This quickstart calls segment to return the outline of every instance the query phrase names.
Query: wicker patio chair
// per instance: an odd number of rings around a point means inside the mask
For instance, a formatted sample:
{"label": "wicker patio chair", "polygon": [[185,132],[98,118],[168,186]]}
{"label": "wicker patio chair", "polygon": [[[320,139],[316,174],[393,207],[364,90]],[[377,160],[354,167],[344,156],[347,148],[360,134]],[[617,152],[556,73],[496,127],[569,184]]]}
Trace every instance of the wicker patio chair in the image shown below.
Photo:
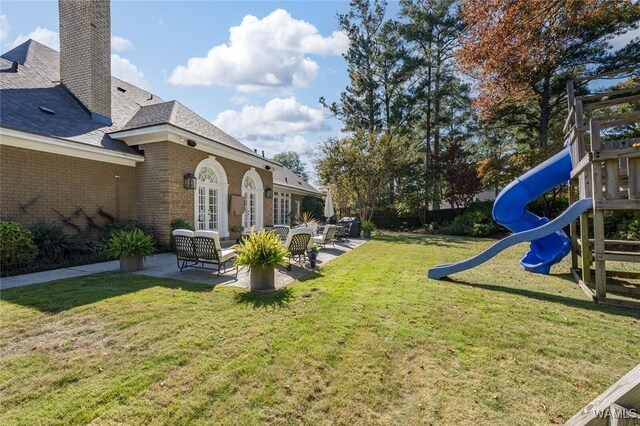
{"label": "wicker patio chair", "polygon": [[331,243],[335,248],[335,241],[336,225],[325,225],[321,235],[313,237],[313,242],[326,248],[326,244]]}
{"label": "wicker patio chair", "polygon": [[303,263],[307,257],[307,250],[312,246],[312,232],[310,228],[295,228],[290,231],[285,242],[285,246],[289,251],[291,255],[289,265],[287,266],[287,270],[291,271],[291,259],[299,263]]}
{"label": "wicker patio chair", "polygon": [[290,227],[286,225],[274,225],[273,228],[273,232],[274,232],[279,235],[282,241],[285,241],[290,231]]}
{"label": "wicker patio chair", "polygon": [[[205,264],[212,264],[217,265],[217,272],[219,277],[222,268],[224,265],[224,272],[226,272],[226,263],[235,258],[235,251],[232,249],[222,249],[220,244],[219,233],[214,231],[194,231],[193,242],[198,262],[201,262],[203,269]],[[237,275],[237,267],[236,270],[236,277]]]}
{"label": "wicker patio chair", "polygon": [[177,266],[181,271],[187,267],[197,265],[199,262],[195,251],[195,247],[193,241],[193,231],[186,229],[177,229],[172,232],[175,246],[175,251],[177,258]]}

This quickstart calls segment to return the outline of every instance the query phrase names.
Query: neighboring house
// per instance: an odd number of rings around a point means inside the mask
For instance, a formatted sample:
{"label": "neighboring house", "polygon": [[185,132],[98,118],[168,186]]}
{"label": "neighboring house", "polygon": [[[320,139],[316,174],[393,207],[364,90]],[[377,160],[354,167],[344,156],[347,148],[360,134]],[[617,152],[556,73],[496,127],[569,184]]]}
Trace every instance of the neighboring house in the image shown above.
{"label": "neighboring house", "polygon": [[231,228],[240,226],[247,229],[283,222],[284,217],[299,215],[301,196],[323,197],[320,193],[280,164],[259,155],[177,101],[168,101],[110,75],[110,7],[108,1],[81,2],[60,0],[60,53],[31,40],[0,56],[0,215],[3,220],[15,220],[27,226],[45,222],[58,222],[70,231],[85,232],[113,221],[135,220],[155,228],[160,244],[169,243],[172,219],[183,218],[199,229],[212,229],[227,237]]}

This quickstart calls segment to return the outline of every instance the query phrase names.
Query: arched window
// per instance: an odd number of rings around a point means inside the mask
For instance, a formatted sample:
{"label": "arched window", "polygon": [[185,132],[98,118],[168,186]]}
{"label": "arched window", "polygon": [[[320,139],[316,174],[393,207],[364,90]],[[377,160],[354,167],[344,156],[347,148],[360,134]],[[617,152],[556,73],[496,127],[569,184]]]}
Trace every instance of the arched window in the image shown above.
{"label": "arched window", "polygon": [[195,174],[197,179],[194,208],[195,212],[195,217],[194,222],[196,230],[214,230],[219,232],[221,236],[228,236],[227,217],[227,194],[228,186],[225,172],[221,165],[211,157],[201,162],[198,166]]}
{"label": "arched window", "polygon": [[244,211],[242,221],[245,231],[249,231],[253,228],[257,230],[263,226],[263,188],[261,179],[258,173],[253,168],[246,172],[243,180],[242,191],[242,195],[244,198]]}

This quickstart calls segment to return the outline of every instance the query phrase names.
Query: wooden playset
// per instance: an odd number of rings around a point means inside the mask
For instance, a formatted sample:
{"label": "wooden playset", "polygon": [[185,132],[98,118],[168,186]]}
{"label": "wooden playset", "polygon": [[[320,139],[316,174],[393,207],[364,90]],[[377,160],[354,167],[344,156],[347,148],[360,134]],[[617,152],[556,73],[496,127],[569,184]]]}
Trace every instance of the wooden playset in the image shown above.
{"label": "wooden playset", "polygon": [[[580,215],[580,219],[569,224],[572,243],[572,271],[581,288],[590,299],[598,303],[636,308],[640,308],[640,268],[629,268],[629,263],[640,263],[640,241],[605,239],[605,217],[613,212],[640,212],[640,136],[611,141],[607,130],[640,124],[640,112],[630,106],[640,103],[640,86],[576,95],[576,88],[594,80],[619,77],[637,71],[640,67],[634,67],[574,80],[567,83],[569,110],[564,128],[565,140],[571,149],[572,167],[569,189],[569,200],[571,204],[581,199],[592,198],[593,206],[591,210]],[[607,113],[627,105],[629,112]]]}

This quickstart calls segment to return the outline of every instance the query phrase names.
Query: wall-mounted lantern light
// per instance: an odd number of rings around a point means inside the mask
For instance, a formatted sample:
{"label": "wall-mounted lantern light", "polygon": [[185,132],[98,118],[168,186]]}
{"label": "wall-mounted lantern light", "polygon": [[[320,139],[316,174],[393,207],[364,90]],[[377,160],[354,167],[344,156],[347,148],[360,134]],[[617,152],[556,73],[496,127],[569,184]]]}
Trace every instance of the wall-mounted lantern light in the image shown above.
{"label": "wall-mounted lantern light", "polygon": [[188,190],[195,190],[197,181],[196,176],[192,173],[188,173],[184,174],[184,188]]}
{"label": "wall-mounted lantern light", "polygon": [[270,188],[266,188],[265,191],[265,196],[268,200],[269,199],[273,198],[273,190]]}

